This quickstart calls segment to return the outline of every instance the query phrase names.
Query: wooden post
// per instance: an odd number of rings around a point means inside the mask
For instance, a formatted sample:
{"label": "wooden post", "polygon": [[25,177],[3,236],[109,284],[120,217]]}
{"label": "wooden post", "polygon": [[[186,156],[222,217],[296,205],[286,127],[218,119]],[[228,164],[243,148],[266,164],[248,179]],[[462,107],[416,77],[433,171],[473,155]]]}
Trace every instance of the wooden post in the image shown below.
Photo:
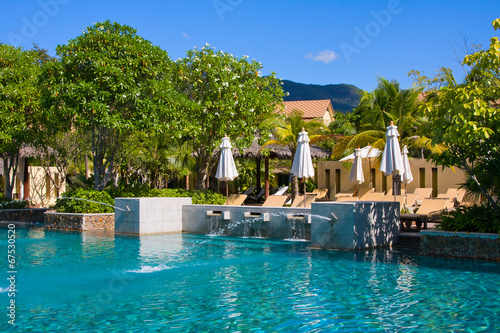
{"label": "wooden post", "polygon": [[24,177],[23,181],[24,195],[23,199],[25,200],[29,200],[30,196],[30,186],[29,167],[28,158],[25,158],[24,160],[25,164],[24,162],[23,178]]}

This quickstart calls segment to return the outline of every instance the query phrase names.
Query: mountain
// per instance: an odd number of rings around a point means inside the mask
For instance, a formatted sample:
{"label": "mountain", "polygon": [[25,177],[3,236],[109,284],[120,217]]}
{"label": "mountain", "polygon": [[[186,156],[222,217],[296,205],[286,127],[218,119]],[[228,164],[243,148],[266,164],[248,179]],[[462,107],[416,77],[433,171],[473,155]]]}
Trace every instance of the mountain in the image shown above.
{"label": "mountain", "polygon": [[289,95],[284,97],[284,101],[312,100],[321,99],[330,99],[333,107],[334,111],[343,113],[350,112],[359,104],[362,90],[353,85],[343,84],[338,84],[320,85],[299,83],[287,80],[282,80],[283,84],[283,88],[285,92],[289,92]]}

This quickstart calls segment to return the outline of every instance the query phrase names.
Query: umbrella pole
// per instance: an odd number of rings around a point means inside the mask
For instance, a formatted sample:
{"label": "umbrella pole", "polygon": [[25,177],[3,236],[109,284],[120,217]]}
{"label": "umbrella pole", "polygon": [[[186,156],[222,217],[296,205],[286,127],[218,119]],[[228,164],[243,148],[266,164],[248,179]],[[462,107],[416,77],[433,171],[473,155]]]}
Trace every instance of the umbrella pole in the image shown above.
{"label": "umbrella pole", "polygon": [[229,182],[225,181],[226,189],[226,205],[228,205],[228,183]]}
{"label": "umbrella pole", "polygon": [[395,173],[393,176],[393,189],[394,199],[395,203],[397,201],[396,190]]}
{"label": "umbrella pole", "polygon": [[304,207],[306,207],[306,187],[305,178],[303,178],[304,195]]}

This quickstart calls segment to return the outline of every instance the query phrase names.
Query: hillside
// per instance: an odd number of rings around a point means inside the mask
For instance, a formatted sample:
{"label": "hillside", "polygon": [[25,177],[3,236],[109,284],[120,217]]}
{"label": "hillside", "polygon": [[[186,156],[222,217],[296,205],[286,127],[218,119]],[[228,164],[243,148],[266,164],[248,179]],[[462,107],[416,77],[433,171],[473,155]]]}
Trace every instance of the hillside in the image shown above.
{"label": "hillside", "polygon": [[297,83],[289,80],[283,80],[283,88],[285,92],[289,92],[289,96],[285,96],[284,100],[287,101],[324,99],[330,99],[334,110],[337,112],[350,112],[358,105],[361,95],[361,90],[355,86],[346,84],[339,84],[321,85]]}

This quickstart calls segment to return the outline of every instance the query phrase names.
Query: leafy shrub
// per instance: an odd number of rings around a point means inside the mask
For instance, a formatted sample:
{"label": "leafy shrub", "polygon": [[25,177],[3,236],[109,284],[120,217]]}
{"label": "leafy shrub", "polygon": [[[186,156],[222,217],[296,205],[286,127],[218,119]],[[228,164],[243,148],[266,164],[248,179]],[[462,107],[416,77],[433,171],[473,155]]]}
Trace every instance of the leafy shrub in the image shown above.
{"label": "leafy shrub", "polygon": [[491,206],[487,204],[484,205],[476,205],[469,207],[459,207],[454,211],[443,216],[442,220],[443,221],[436,225],[436,228],[447,231],[479,232],[480,233],[500,233],[500,214],[496,214]]}
{"label": "leafy shrub", "polygon": [[208,190],[206,191],[189,190],[179,189],[152,189],[146,184],[134,184],[130,186],[108,191],[112,198],[123,197],[191,197],[193,204],[208,204],[213,205],[224,204],[226,200],[225,196]]}
{"label": "leafy shrub", "polygon": [[120,188],[116,189],[112,189],[108,191],[108,192],[113,199],[119,197],[125,198],[138,197],[148,197],[150,196],[150,192],[151,190],[148,184],[142,184],[134,183],[125,187],[121,186]]}
{"label": "leafy shrub", "polygon": [[30,201],[26,200],[9,200],[4,197],[0,198],[0,209],[23,209],[27,208],[31,205]]}
{"label": "leafy shrub", "polygon": [[86,190],[80,188],[73,191],[65,192],[62,196],[62,198],[57,199],[56,204],[54,208],[59,212],[68,213],[113,213],[114,211],[113,204],[114,206],[114,199],[106,192],[102,191]]}
{"label": "leafy shrub", "polygon": [[153,189],[151,192],[151,197],[191,197],[193,204],[221,205],[225,203],[226,197],[222,195],[209,190],[203,191],[192,190],[176,189],[167,189],[157,190]]}

